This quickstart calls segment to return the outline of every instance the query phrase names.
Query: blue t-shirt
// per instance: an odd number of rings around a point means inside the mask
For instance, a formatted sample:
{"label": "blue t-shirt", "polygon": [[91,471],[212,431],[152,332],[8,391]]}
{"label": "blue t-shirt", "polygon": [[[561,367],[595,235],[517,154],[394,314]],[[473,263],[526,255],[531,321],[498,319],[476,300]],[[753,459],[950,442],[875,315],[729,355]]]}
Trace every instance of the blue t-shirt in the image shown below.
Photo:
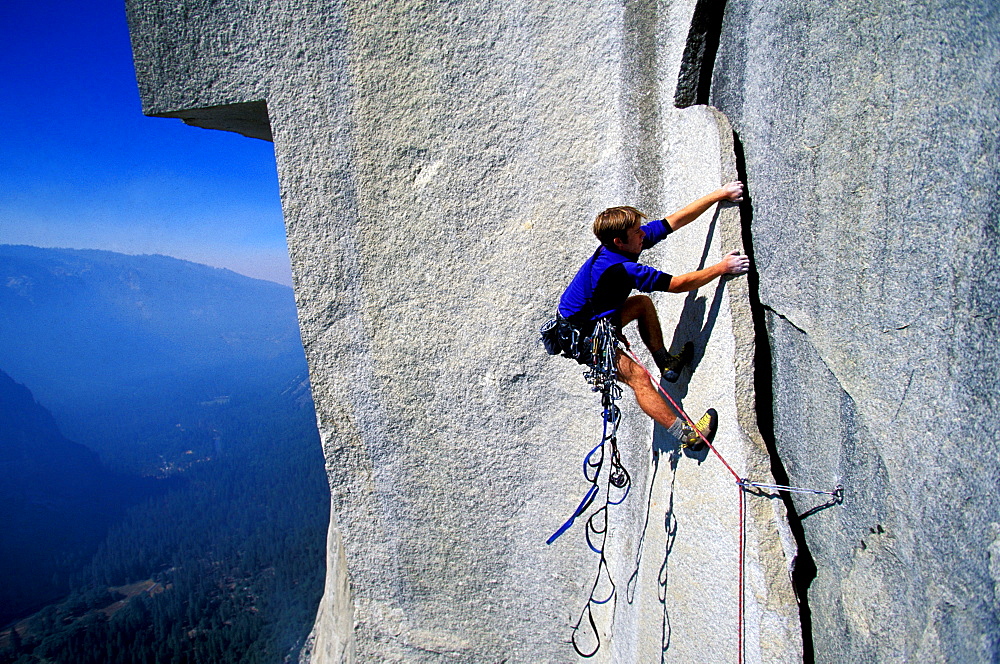
{"label": "blue t-shirt", "polygon": [[[639,255],[608,248],[602,245],[579,270],[561,297],[558,310],[560,315],[579,327],[589,327],[592,322],[609,315],[615,325],[620,326],[621,309],[632,290],[648,292],[669,290],[671,275],[638,263]],[[650,248],[667,236],[672,230],[665,220],[655,220],[641,227],[646,235],[643,242],[643,250]]]}

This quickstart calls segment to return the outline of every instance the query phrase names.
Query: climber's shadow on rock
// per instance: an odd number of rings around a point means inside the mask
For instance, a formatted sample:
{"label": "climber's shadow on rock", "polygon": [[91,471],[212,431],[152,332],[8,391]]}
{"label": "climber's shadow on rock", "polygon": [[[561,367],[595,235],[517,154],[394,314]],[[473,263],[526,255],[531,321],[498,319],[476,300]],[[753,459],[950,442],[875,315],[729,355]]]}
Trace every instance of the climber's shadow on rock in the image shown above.
{"label": "climber's shadow on rock", "polygon": [[[675,353],[679,352],[685,343],[691,341],[694,347],[694,354],[690,364],[683,372],[676,383],[661,381],[661,385],[676,402],[683,407],[683,401],[687,395],[691,378],[704,357],[706,348],[715,327],[725,291],[726,277],[718,281],[710,306],[706,306],[706,298],[694,290],[687,294],[682,311],[668,348]],[[665,452],[679,454],[681,450],[678,441],[658,427],[654,434],[654,446]],[[705,267],[720,212],[717,210],[708,228],[701,257],[696,269],[700,270]],[[683,450],[685,456],[696,459],[700,462],[705,460],[709,451],[707,447],[697,451],[687,448]],[[701,413],[688,413],[691,417],[697,419]]]}
{"label": "climber's shadow on rock", "polygon": [[[651,521],[657,521],[653,517],[653,495],[666,502],[663,518],[664,549],[658,572],[657,582],[659,599],[663,606],[661,650],[664,655],[669,648],[672,630],[668,606],[666,600],[670,557],[679,526],[674,510],[674,491],[678,464],[682,454],[701,463],[706,459],[710,449],[706,446],[696,451],[681,447],[678,440],[667,433],[663,427],[655,426],[652,447],[652,468],[643,527],[632,573],[626,587],[626,598],[629,603],[633,602],[640,572],[644,546]],[[682,406],[689,389],[690,380],[705,354],[705,349],[713,332],[721,307],[726,279],[719,279],[710,305],[706,298],[695,291],[688,293],[669,348],[676,354],[688,340],[694,344],[694,356],[688,368],[684,370],[676,383],[660,382],[663,388],[677,404]],[[705,268],[718,219],[718,210],[709,225],[697,270]],[[669,478],[656,478],[661,471],[670,473]],[[696,419],[701,413],[689,413]]]}

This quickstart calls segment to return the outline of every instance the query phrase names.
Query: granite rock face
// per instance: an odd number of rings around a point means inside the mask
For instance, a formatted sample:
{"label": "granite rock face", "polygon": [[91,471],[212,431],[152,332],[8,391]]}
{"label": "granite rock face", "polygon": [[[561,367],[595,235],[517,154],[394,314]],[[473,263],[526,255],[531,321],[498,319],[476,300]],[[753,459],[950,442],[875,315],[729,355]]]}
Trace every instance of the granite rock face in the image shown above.
{"label": "granite rock face", "polygon": [[[633,479],[630,498],[610,510],[606,569],[584,543],[582,521],[550,547],[543,542],[573,510],[586,490],[579,461],[601,436],[599,404],[572,361],[545,356],[535,333],[575,270],[596,246],[588,227],[596,211],[631,203],[659,217],[743,172],[753,198],[750,206],[714,210],[644,256],[644,262],[675,274],[695,269],[748,242],[760,279],[716,282],[688,296],[656,296],[667,339],[698,342],[695,370],[669,391],[697,416],[711,405],[723,416],[717,446],[739,475],[769,482],[772,460],[797,484],[825,489],[843,483],[846,502],[788,522],[782,501],[747,496],[744,643],[747,661],[944,661],[959,655],[988,660],[997,656],[997,377],[996,204],[996,11],[987,5],[833,7],[811,2],[666,2],[309,2],[305,0],[130,0],[127,5],[144,112],[274,141],[300,318],[332,493],[327,589],[314,630],[311,661],[569,661],[576,657],[568,640],[598,573],[618,585],[614,602],[592,607],[597,633],[578,633],[583,648],[602,639],[596,661],[729,661],[737,659],[739,496],[732,477],[712,455],[682,452],[625,397],[620,450]],[[789,572],[808,557],[818,568],[807,597],[805,644]],[[795,501],[800,514],[823,502],[812,496]]]}
{"label": "granite rock face", "polygon": [[868,3],[864,5],[731,0],[726,5],[710,101],[729,117],[745,153],[745,170],[752,199],[752,244],[773,361],[773,429],[777,450],[793,484],[816,485],[842,482],[846,492],[844,505],[809,516],[801,522],[817,572],[808,594],[817,661],[995,661],[1000,655],[995,542],[1000,512],[998,437],[1000,400],[998,140],[1000,97],[1000,16],[993,2]]}

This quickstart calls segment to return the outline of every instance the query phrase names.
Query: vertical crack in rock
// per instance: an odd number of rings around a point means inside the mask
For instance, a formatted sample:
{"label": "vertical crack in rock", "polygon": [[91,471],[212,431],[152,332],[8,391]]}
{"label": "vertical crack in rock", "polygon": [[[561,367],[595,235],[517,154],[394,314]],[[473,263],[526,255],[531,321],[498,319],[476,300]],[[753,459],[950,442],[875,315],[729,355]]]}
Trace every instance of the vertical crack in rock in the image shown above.
{"label": "vertical crack in rock", "polygon": [[684,108],[697,104],[708,105],[714,65],[719,44],[726,0],[698,0],[695,7],[680,68],[674,99],[675,107]]}
{"label": "vertical crack in rock", "polygon": [[[754,386],[757,399],[757,418],[758,428],[767,448],[773,477],[777,484],[790,485],[788,474],[777,452],[774,427],[772,362],[770,342],[767,332],[765,318],[766,306],[761,303],[759,294],[760,276],[756,268],[752,232],[753,207],[751,194],[747,192],[741,205],[742,232],[744,249],[751,260],[751,270],[747,275],[748,289],[756,346],[756,360],[754,364]],[[814,663],[814,652],[811,610],[808,599],[808,590],[817,573],[817,569],[809,549],[801,519],[789,494],[783,494],[789,526],[797,545],[797,553],[791,570],[792,582],[798,600],[802,634],[803,663],[810,664]],[[738,176],[741,181],[747,182],[746,162],[743,146],[738,135],[734,132],[733,140]]]}

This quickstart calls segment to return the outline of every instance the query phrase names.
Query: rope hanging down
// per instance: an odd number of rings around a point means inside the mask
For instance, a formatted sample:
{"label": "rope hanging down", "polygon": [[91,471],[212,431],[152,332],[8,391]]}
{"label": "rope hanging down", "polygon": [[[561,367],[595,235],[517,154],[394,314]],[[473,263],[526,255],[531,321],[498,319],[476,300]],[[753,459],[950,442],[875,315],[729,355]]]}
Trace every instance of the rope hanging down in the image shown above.
{"label": "rope hanging down", "polygon": [[591,485],[573,514],[545,543],[550,545],[574,524],[575,519],[587,511],[599,491],[600,475],[605,456],[605,446],[610,447],[611,468],[609,474],[609,484],[624,491],[624,495],[608,504],[620,504],[626,497],[630,488],[630,476],[621,463],[617,445],[617,431],[621,414],[616,402],[621,396],[621,389],[616,380],[616,363],[617,341],[614,335],[614,330],[609,320],[603,318],[597,322],[592,338],[592,353],[593,361],[584,377],[592,386],[592,391],[602,393],[602,401],[604,428],[602,439],[585,457],[583,463],[583,475]]}
{"label": "rope hanging down", "polygon": [[[592,339],[592,352],[593,362],[584,376],[595,392],[602,392],[603,432],[601,441],[585,456],[583,463],[583,475],[591,485],[573,514],[546,542],[551,544],[573,525],[574,521],[591,507],[600,491],[601,483],[605,483],[605,503],[587,519],[585,534],[588,547],[600,556],[596,576],[587,601],[573,630],[571,641],[575,650],[581,657],[588,658],[596,654],[601,646],[600,636],[593,617],[592,606],[606,604],[616,597],[616,586],[611,576],[605,553],[609,521],[608,506],[621,504],[628,495],[631,484],[630,475],[621,463],[617,442],[617,433],[622,413],[616,403],[621,397],[621,389],[616,380],[617,342],[612,324],[605,318],[597,322]],[[593,648],[582,649],[578,639],[585,619],[595,641]],[[605,459],[609,459],[609,470],[604,478],[602,474]]]}
{"label": "rope hanging down", "polygon": [[[603,433],[601,441],[583,458],[583,474],[590,486],[576,509],[563,525],[545,542],[550,545],[572,526],[576,519],[589,510],[600,491],[602,481],[605,485],[605,503],[588,517],[585,535],[588,546],[600,556],[597,573],[586,604],[573,628],[572,645],[580,657],[589,658],[596,654],[601,645],[591,606],[606,604],[616,598],[616,586],[611,576],[605,553],[609,523],[608,506],[621,504],[630,492],[631,478],[621,462],[617,442],[617,433],[622,413],[615,402],[621,397],[621,389],[617,382],[616,360],[619,349],[643,368],[652,383],[734,477],[739,491],[739,535],[738,556],[739,560],[738,635],[738,662],[744,661],[745,532],[746,494],[763,495],[750,489],[829,495],[834,497],[830,504],[843,502],[843,488],[839,485],[832,491],[828,491],[754,482],[740,476],[690,418],[626,344],[620,344],[608,319],[599,320],[592,337],[592,364],[584,376],[594,391],[602,393]],[[582,650],[578,642],[578,636],[586,618],[595,642],[593,649]],[[605,458],[611,460],[606,479],[601,477]]]}

